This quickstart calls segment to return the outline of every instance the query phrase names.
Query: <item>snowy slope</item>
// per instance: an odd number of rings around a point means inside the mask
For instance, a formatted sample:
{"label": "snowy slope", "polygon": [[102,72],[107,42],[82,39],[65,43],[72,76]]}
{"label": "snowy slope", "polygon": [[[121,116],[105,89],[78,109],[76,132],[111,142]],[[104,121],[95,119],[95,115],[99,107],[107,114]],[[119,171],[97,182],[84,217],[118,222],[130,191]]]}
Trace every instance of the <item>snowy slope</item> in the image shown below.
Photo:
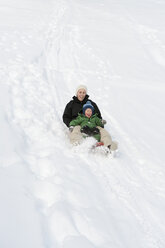
{"label": "snowy slope", "polygon": [[[43,248],[97,248],[165,248],[165,216],[164,212],[165,206],[164,130],[165,56],[165,4],[163,0],[120,0],[116,1],[104,0],[35,0],[0,0],[0,126],[1,130],[0,149],[0,247],[7,248]],[[62,122],[62,115],[65,105],[75,93],[75,88],[82,83],[87,85],[89,95],[98,105],[102,113],[103,118],[107,120],[106,128],[119,143],[119,153],[117,158],[106,157],[89,154],[87,150],[90,142],[73,149],[68,142],[67,134],[68,130]]]}

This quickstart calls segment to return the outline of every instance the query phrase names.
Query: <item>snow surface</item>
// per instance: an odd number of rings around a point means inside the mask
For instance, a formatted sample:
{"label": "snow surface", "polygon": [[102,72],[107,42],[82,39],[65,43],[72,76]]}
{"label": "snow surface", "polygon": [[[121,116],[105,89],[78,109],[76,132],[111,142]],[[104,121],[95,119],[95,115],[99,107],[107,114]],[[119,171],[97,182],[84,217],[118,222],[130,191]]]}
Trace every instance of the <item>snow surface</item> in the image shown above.
{"label": "snow surface", "polygon": [[[0,127],[1,131],[0,142],[0,248],[141,248],[165,248],[165,171],[164,155],[165,87],[165,0],[119,0],[115,1],[104,0],[0,0]],[[87,85],[90,98],[97,103],[102,113],[103,118],[107,120],[106,128],[119,143],[119,152],[116,158],[107,157],[87,153],[91,141],[73,149],[70,145],[67,136],[68,131],[61,118],[66,104],[75,93],[75,88],[82,83]]]}

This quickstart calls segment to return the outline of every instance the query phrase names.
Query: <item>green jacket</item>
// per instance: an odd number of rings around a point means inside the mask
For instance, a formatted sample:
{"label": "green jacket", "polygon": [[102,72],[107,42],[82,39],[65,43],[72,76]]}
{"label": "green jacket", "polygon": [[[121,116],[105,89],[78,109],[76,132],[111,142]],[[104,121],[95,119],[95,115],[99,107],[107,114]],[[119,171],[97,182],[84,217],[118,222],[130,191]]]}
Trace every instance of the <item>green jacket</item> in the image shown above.
{"label": "green jacket", "polygon": [[103,127],[102,120],[96,116],[98,115],[96,114],[92,115],[91,118],[86,117],[84,114],[78,114],[78,117],[70,122],[70,126],[75,126],[80,125],[82,127],[87,126],[91,128],[99,126]]}
{"label": "green jacket", "polygon": [[[84,114],[78,114],[78,117],[75,119],[71,121],[69,125],[71,126],[75,126],[80,125],[81,127],[82,128],[86,126],[90,127],[88,128],[93,128],[99,126],[103,127],[102,121],[97,115],[97,114],[92,115],[91,118],[86,117]],[[93,136],[96,138],[99,142],[100,140],[100,134],[98,134]]]}

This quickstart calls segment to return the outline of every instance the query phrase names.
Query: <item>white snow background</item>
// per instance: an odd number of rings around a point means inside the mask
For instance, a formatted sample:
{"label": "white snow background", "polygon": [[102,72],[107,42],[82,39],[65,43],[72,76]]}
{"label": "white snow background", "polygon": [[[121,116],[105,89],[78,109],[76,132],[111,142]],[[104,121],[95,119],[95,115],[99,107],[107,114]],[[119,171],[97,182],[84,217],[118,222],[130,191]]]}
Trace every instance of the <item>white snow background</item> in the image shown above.
{"label": "white snow background", "polygon": [[[165,248],[165,165],[164,161],[165,133],[165,0],[63,0],[0,0],[0,248]],[[106,157],[88,153],[89,142],[75,149],[70,146],[67,136],[68,131],[62,120],[63,111],[67,102],[71,100],[76,88],[80,84],[86,84],[91,99],[96,102],[100,109],[103,117],[107,122],[105,127],[119,144],[119,152],[116,158]]]}

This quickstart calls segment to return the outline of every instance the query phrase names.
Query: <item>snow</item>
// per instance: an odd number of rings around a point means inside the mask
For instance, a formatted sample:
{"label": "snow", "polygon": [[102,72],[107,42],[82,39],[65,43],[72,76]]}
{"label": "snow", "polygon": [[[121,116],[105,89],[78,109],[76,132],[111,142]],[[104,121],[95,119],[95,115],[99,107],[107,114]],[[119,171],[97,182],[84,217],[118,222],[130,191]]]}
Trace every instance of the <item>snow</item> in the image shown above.
{"label": "snow", "polygon": [[[0,0],[0,125],[1,130],[0,149],[0,247],[7,248],[43,248],[126,248],[165,248],[165,216],[164,212],[165,206],[164,129],[165,115],[164,111],[165,101],[164,97],[165,89],[165,33],[164,28],[165,14],[165,4],[163,0],[120,0],[116,1],[104,0],[34,0]],[[116,158],[93,154],[87,152],[94,140],[90,139],[78,147],[71,147],[68,140],[68,131],[62,120],[62,115],[66,104],[75,93],[75,89],[80,84],[87,85],[90,98],[98,104],[103,117],[107,122],[105,128],[110,132],[113,139],[119,143],[119,151]]]}

